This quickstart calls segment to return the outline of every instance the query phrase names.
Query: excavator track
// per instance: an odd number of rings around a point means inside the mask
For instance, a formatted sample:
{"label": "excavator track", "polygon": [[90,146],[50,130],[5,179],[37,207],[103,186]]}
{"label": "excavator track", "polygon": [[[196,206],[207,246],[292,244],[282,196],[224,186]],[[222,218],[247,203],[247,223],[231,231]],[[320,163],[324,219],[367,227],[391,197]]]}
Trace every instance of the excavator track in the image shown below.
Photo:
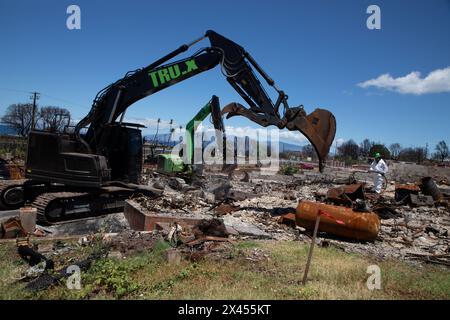
{"label": "excavator track", "polygon": [[32,202],[39,194],[46,193],[63,191],[66,187],[61,184],[54,184],[31,180],[29,179],[21,179],[19,180],[0,180],[0,210],[13,210],[18,209],[28,203]]}
{"label": "excavator track", "polygon": [[24,202],[23,190],[22,187],[27,180],[28,179],[22,179],[18,180],[0,180],[0,209],[6,210],[9,209],[15,209],[21,206]]}
{"label": "excavator track", "polygon": [[120,187],[105,187],[89,192],[56,192],[44,193],[35,198],[31,205],[37,209],[37,218],[40,223],[47,224],[53,224],[85,218],[98,216],[122,211],[124,206],[124,201],[135,193],[134,190]]}

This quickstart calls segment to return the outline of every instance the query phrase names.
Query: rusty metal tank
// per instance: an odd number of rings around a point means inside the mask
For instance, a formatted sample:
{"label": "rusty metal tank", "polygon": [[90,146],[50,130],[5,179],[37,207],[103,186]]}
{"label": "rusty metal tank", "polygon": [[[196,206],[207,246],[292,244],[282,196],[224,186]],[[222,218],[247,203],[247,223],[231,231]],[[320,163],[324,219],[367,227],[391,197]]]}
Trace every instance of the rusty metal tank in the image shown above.
{"label": "rusty metal tank", "polygon": [[[359,240],[372,241],[376,239],[380,229],[380,220],[377,214],[372,212],[358,212],[354,211],[350,208],[325,204],[311,201],[301,201],[296,210],[296,224],[309,230],[314,228],[315,221],[320,210],[332,216],[322,215],[319,226],[319,231],[325,232],[339,236]],[[340,224],[336,220],[344,222],[344,224]]]}
{"label": "rusty metal tank", "polygon": [[441,192],[431,177],[425,177],[421,179],[421,183],[420,187],[423,194],[432,196],[434,201],[438,201],[442,200],[443,196]]}

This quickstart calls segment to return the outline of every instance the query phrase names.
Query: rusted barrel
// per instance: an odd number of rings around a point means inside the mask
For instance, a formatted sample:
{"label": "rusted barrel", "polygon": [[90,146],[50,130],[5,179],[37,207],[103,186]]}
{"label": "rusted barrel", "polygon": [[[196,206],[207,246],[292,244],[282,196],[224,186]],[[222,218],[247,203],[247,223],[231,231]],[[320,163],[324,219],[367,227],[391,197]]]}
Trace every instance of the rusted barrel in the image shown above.
{"label": "rusted barrel", "polygon": [[434,181],[431,177],[425,177],[421,179],[422,184],[421,185],[421,190],[425,195],[429,195],[433,197],[433,200],[437,201],[442,200],[442,196],[443,197],[441,192],[438,188]]}
{"label": "rusted barrel", "polygon": [[[359,240],[375,240],[380,230],[380,221],[378,215],[372,212],[355,212],[350,208],[331,205],[309,201],[300,201],[296,210],[296,224],[309,230],[314,229],[314,224],[319,211],[320,209],[334,218],[331,218],[325,215],[321,216],[319,231],[325,232],[344,237]],[[336,220],[341,220],[344,224],[337,223]]]}

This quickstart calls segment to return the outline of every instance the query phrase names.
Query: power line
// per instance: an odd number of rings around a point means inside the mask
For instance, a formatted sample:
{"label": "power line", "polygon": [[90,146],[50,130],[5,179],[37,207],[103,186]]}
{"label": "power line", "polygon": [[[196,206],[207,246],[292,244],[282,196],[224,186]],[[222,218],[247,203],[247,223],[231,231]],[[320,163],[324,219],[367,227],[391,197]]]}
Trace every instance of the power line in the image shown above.
{"label": "power line", "polygon": [[83,106],[77,103],[72,102],[64,99],[59,98],[42,93],[41,95],[42,95],[48,98],[62,102],[70,104],[72,106],[79,107],[87,109],[89,109],[89,107]]}
{"label": "power line", "polygon": [[27,91],[14,89],[8,88],[0,87],[0,90],[9,91],[24,93],[27,93],[28,94],[33,92]]}
{"label": "power line", "polygon": [[[40,95],[54,100],[66,103],[70,107],[78,107],[86,109],[89,109],[89,107],[67,100],[49,95],[41,92]],[[35,92],[22,90],[16,89],[7,88],[3,87],[0,87],[0,90],[16,92],[24,93],[28,94],[32,94]]]}

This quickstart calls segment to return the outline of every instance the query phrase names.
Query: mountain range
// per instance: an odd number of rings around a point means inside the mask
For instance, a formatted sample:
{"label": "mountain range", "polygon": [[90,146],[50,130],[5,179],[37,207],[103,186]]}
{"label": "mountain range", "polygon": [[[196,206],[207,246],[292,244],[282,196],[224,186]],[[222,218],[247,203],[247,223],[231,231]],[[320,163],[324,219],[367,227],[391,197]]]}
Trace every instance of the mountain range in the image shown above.
{"label": "mountain range", "polygon": [[[145,134],[144,139],[149,142],[153,142],[155,140],[159,143],[164,144],[168,144],[169,146],[173,146],[178,142],[176,141],[169,141],[170,135],[170,134],[166,133],[168,134],[158,134],[155,138],[154,134],[146,135]],[[302,146],[289,143],[281,141],[279,141],[279,151],[281,152],[294,151],[300,151],[302,150]]]}

